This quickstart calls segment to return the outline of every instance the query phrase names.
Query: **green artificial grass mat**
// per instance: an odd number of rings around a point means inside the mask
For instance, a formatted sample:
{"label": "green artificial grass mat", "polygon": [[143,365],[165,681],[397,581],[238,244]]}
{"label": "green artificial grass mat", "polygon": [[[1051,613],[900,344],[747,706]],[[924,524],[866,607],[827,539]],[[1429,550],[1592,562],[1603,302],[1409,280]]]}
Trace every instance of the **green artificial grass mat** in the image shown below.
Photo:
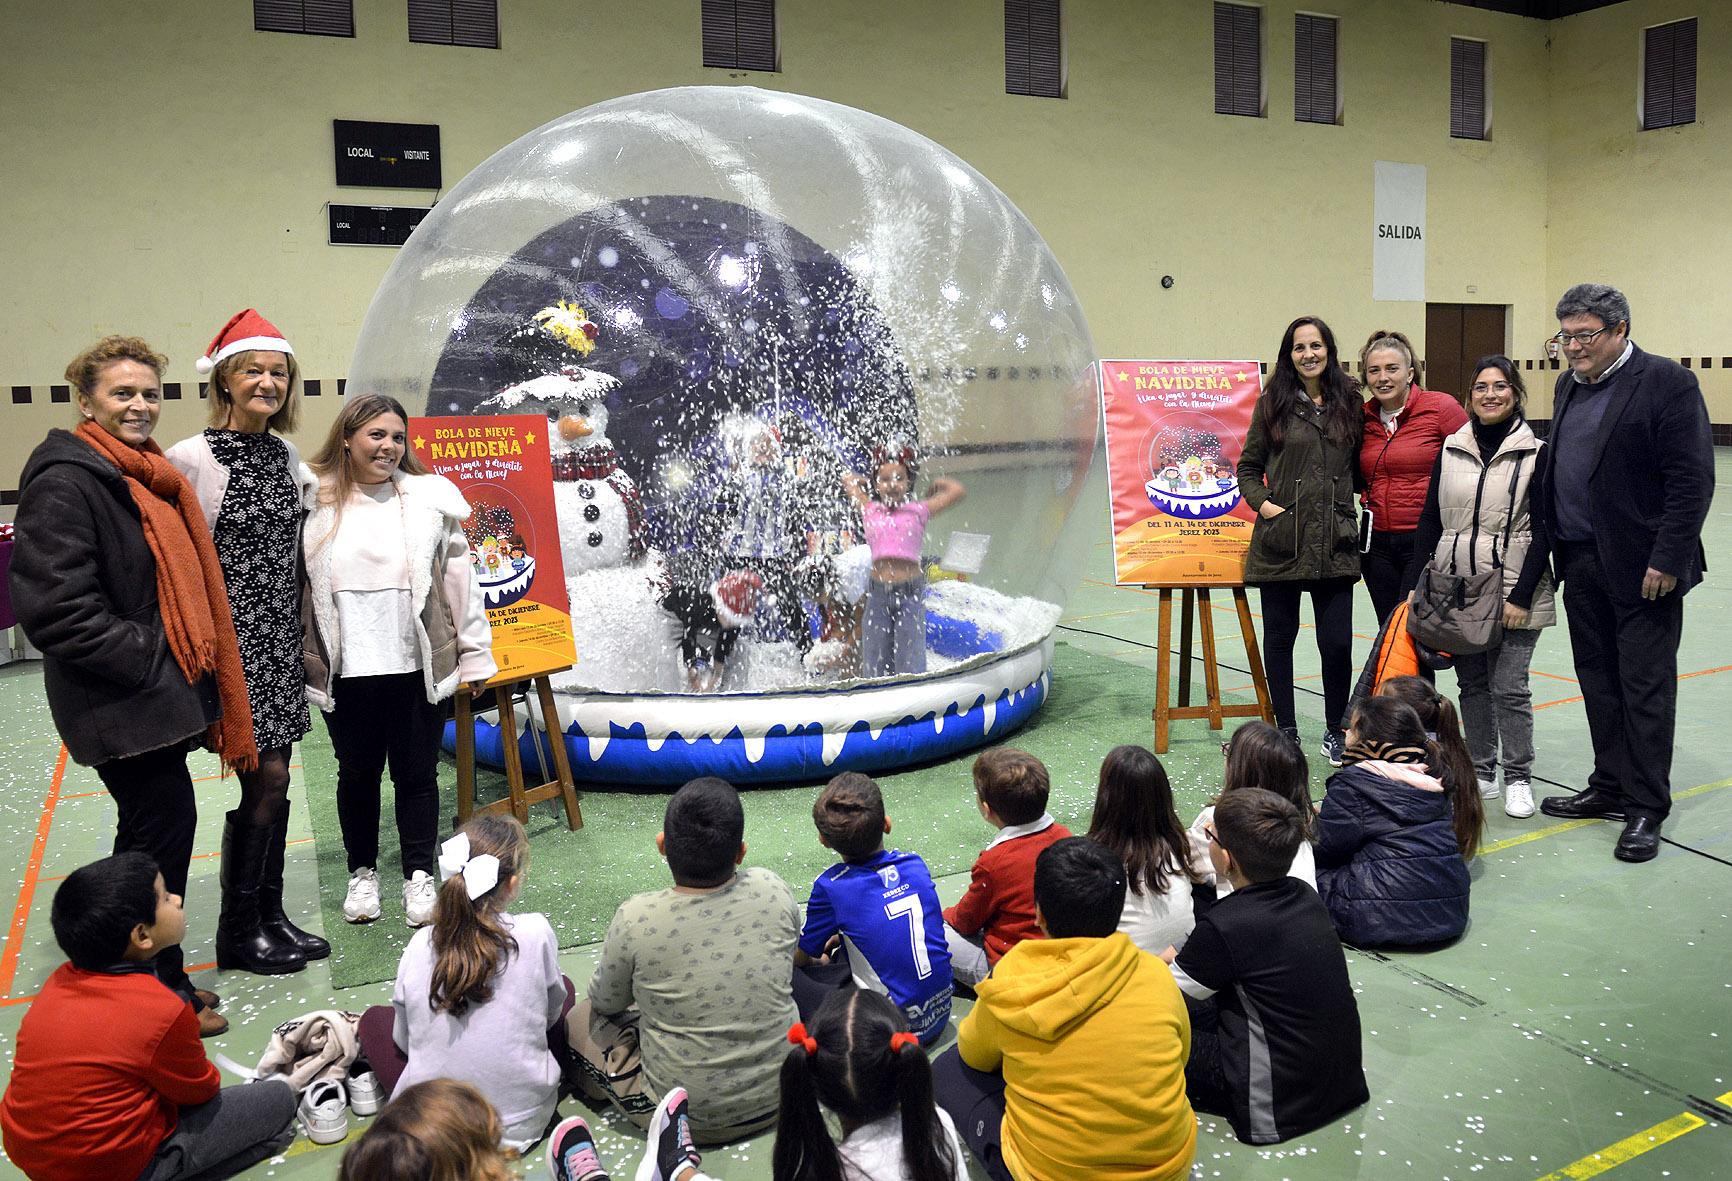
{"label": "green artificial grass mat", "polygon": [[[600,942],[620,901],[635,893],[671,884],[655,845],[669,791],[580,791],[584,828],[568,831],[557,800],[534,805],[527,825],[532,849],[529,872],[514,910],[547,914],[564,948]],[[1089,822],[1100,761],[1113,745],[1152,742],[1153,672],[1143,667],[1058,642],[1048,702],[1018,731],[998,739],[1028,750],[1047,763],[1053,784],[1050,809],[1059,821],[1081,832]],[[341,912],[348,876],[335,805],[336,766],[327,731],[319,721],[302,744],[302,776],[315,834],[325,935],[332,942],[332,985],[344,988],[393,978],[400,955],[412,932],[403,921],[400,888],[401,873],[387,777],[381,820],[382,919],[364,926],[345,923]],[[969,772],[973,752],[943,762],[878,775],[894,830],[887,843],[922,855],[935,877],[966,872],[993,833],[977,813]],[[745,792],[747,863],[774,869],[803,900],[813,879],[836,859],[818,843],[810,812],[817,785],[751,788]],[[1185,823],[1219,789],[1220,735],[1201,722],[1176,725],[1172,751],[1164,757]],[[455,765],[443,758],[440,766],[441,812],[448,824],[455,813]],[[505,795],[503,775],[478,767],[477,800],[484,802]]]}

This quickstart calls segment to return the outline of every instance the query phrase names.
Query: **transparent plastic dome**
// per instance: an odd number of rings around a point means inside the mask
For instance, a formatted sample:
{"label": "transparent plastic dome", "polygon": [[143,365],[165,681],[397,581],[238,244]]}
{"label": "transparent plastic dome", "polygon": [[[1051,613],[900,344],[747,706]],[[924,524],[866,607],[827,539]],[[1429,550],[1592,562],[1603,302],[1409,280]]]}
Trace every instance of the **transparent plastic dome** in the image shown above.
{"label": "transparent plastic dome", "polygon": [[1027,218],[981,173],[930,140],[875,115],[820,100],[746,87],[687,87],[634,95],[582,109],[529,133],[483,162],[435,206],[401,251],[372,301],[350,369],[349,390],[390,393],[425,414],[571,413],[574,400],[604,429],[631,500],[630,545],[560,519],[581,663],[566,687],[624,693],[686,693],[698,688],[667,593],[684,589],[746,614],[726,677],[701,688],[729,692],[849,685],[862,677],[858,663],[823,649],[846,623],[845,554],[859,539],[858,510],[842,488],[846,472],[872,476],[886,453],[917,458],[916,497],[940,476],[961,482],[967,497],[928,522],[920,557],[929,579],[927,677],[975,665],[1045,642],[1060,613],[1093,530],[1069,521],[1092,459],[1098,415],[1088,325],[1061,267]]}

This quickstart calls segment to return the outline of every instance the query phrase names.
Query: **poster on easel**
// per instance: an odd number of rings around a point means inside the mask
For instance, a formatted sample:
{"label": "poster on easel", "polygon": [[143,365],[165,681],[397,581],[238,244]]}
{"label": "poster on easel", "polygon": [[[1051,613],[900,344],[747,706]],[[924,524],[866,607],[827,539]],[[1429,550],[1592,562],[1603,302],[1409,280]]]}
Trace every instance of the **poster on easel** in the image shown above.
{"label": "poster on easel", "polygon": [[1117,585],[1180,587],[1241,586],[1254,515],[1239,494],[1235,471],[1262,382],[1257,361],[1103,360],[1096,366],[1105,424],[1115,576]]}
{"label": "poster on easel", "polygon": [[537,415],[411,417],[410,441],[416,455],[429,470],[454,482],[472,509],[463,527],[492,630],[493,654],[500,671],[490,683],[499,684],[564,670],[575,663],[574,642],[554,504],[547,418]]}

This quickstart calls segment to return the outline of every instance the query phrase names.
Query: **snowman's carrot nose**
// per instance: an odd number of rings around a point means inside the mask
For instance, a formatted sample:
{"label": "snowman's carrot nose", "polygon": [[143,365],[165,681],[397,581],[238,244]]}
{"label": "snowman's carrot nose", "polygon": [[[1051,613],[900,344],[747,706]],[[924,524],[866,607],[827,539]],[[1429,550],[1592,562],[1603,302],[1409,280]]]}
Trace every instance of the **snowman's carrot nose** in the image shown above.
{"label": "snowman's carrot nose", "polygon": [[593,434],[593,429],[585,418],[573,415],[565,415],[558,420],[557,427],[561,439],[570,442]]}

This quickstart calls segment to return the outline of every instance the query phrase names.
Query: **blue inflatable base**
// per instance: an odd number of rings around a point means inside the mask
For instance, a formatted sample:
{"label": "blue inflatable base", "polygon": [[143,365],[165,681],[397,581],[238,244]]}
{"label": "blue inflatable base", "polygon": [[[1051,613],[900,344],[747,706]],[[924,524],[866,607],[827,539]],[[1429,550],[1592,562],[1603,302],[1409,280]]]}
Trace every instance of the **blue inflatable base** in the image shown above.
{"label": "blue inflatable base", "polygon": [[[941,715],[907,716],[873,734],[867,721],[856,722],[841,740],[840,751],[826,759],[826,739],[822,726],[772,727],[764,737],[748,744],[737,727],[720,739],[706,735],[689,741],[677,732],[652,744],[640,722],[625,727],[613,722],[598,758],[591,758],[591,740],[575,723],[563,736],[575,778],[588,789],[676,786],[698,776],[717,775],[738,785],[822,781],[844,771],[872,772],[934,761],[970,750],[1021,727],[1043,704],[1051,681],[1044,673],[1035,682],[1014,692],[1003,689],[991,703],[982,695],[964,712],[951,705]],[[504,738],[498,725],[478,719],[474,724],[477,762],[497,768],[504,768]],[[535,776],[544,764],[551,779],[553,762],[539,732],[526,722],[517,739],[523,764]],[[444,749],[455,751],[455,722],[445,724]]]}

